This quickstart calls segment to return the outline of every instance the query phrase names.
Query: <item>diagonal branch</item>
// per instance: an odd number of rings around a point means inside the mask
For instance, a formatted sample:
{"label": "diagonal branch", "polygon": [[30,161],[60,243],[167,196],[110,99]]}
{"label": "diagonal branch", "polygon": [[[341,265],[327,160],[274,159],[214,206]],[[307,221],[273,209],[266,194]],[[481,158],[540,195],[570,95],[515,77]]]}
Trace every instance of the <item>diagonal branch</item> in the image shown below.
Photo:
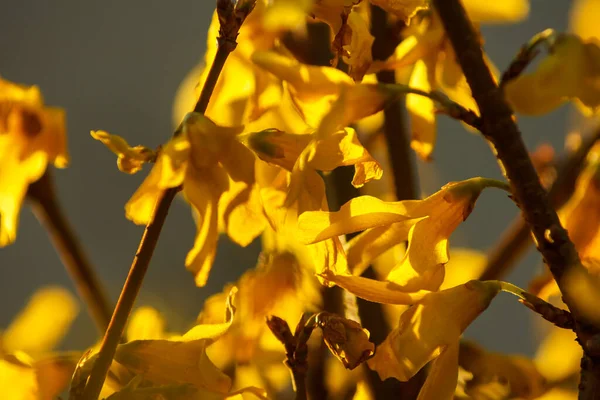
{"label": "diagonal branch", "polygon": [[112,306],[96,273],[63,212],[57,199],[50,169],[47,169],[43,176],[37,181],[31,184],[28,189],[27,196],[32,202],[35,215],[45,227],[63,263],[88,309],[101,334],[105,331],[111,318]]}
{"label": "diagonal branch", "polygon": [[[170,206],[181,187],[167,189],[159,196],[150,221],[145,229],[137,251],[108,328],[101,345],[97,359],[92,368],[89,380],[84,390],[83,398],[87,400],[97,400],[105,380],[117,347],[121,339],[126,323],[140,289],[169,210]],[[254,7],[255,1],[251,0],[241,1],[237,3],[226,0],[217,0],[217,10],[221,26],[218,41],[217,53],[209,71],[208,76],[194,110],[195,112],[204,113],[208,106],[209,101],[220,74],[229,55],[236,47],[236,39],[240,28],[244,20]],[[180,128],[177,128],[175,135],[179,134]]]}
{"label": "diagonal branch", "polygon": [[469,85],[480,110],[483,121],[482,133],[491,143],[501,166],[511,185],[514,198],[521,209],[539,250],[560,288],[565,302],[570,309],[575,320],[575,331],[584,350],[579,399],[600,399],[600,352],[591,345],[600,332],[598,328],[587,322],[573,305],[575,296],[564,283],[562,278],[568,272],[576,270],[586,273],[573,244],[570,240],[566,231],[561,225],[557,214],[551,205],[536,173],[513,117],[513,113],[485,63],[479,37],[459,0],[433,0]]}

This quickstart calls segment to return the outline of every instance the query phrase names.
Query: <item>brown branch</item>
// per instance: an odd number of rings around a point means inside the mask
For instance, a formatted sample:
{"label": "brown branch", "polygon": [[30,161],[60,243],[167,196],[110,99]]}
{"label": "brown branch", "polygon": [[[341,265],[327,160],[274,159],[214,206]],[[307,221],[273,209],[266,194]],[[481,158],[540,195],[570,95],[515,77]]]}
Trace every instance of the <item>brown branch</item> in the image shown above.
{"label": "brown branch", "polygon": [[307,400],[307,391],[306,380],[308,369],[308,347],[307,343],[316,325],[316,315],[309,318],[305,315],[303,315],[297,326],[293,336],[286,321],[276,316],[267,317],[267,325],[276,338],[284,345],[286,352],[286,359],[285,364],[291,372],[293,386],[296,393],[295,400]]}
{"label": "brown branch", "polygon": [[[520,214],[502,235],[498,242],[488,253],[488,259],[485,271],[480,279],[485,280],[501,279],[510,271],[532,243],[529,228]],[[566,202],[574,191],[574,186],[585,159],[591,148],[600,138],[600,126],[591,134],[586,135],[577,149],[562,159],[557,168],[557,175],[548,192],[548,199],[556,210]]]}
{"label": "brown branch", "polygon": [[112,306],[102,284],[98,278],[93,267],[85,253],[78,239],[61,208],[56,194],[51,172],[48,168],[41,178],[29,186],[26,196],[32,201],[34,212],[39,221],[44,225],[62,262],[74,283],[76,288],[86,305],[98,329],[102,333],[107,329],[112,313]]}
{"label": "brown branch", "polygon": [[[171,204],[180,187],[167,189],[159,196],[150,221],[146,227],[108,328],[101,345],[97,359],[92,368],[89,380],[84,391],[83,398],[87,400],[96,400],[98,397],[113,359],[117,346],[121,339],[126,323],[142,284]],[[204,113],[208,105],[212,92],[229,54],[235,49],[236,39],[240,28],[247,15],[252,11],[255,2],[249,0],[245,1],[241,0],[235,4],[230,1],[217,0],[217,9],[221,25],[217,52],[200,96],[194,110],[195,112]],[[175,135],[181,130],[177,128]]]}
{"label": "brown branch", "polygon": [[575,322],[570,312],[559,308],[525,291],[521,293],[525,299],[520,299],[520,302],[533,311],[539,314],[543,318],[558,327],[572,330],[575,326]]}
{"label": "brown branch", "polygon": [[511,185],[514,198],[521,209],[535,239],[538,248],[561,290],[564,300],[576,321],[575,330],[584,351],[582,366],[579,398],[583,400],[600,398],[600,352],[590,345],[598,335],[599,329],[585,320],[574,306],[574,293],[566,286],[561,278],[569,271],[578,270],[582,273],[586,273],[573,244],[570,240],[565,229],[561,225],[557,214],[550,203],[530,159],[518,128],[513,117],[513,113],[505,100],[502,92],[494,80],[484,60],[479,38],[462,5],[459,0],[432,0],[435,6],[456,53],[459,62],[466,77],[474,97],[480,109],[483,120],[483,134],[494,146],[496,155]]}

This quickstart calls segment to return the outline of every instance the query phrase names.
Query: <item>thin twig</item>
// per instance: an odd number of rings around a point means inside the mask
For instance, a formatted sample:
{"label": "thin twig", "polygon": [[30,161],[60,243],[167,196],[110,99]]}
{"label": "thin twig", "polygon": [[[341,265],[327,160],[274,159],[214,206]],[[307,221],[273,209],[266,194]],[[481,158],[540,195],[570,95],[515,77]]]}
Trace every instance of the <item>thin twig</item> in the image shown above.
{"label": "thin twig", "polygon": [[522,47],[502,76],[500,82],[500,87],[502,87],[508,82],[518,77],[540,52],[538,48],[542,45],[546,45],[551,48],[557,36],[556,32],[552,29],[547,29],[537,34],[527,43]]}
{"label": "thin twig", "polygon": [[286,352],[286,359],[285,364],[291,372],[293,387],[296,393],[295,400],[305,400],[308,398],[307,393],[306,379],[308,370],[308,341],[316,325],[316,315],[309,317],[304,314],[296,327],[295,333],[292,335],[290,328],[286,321],[276,316],[269,316],[266,321],[267,325],[276,338],[284,345]]}
{"label": "thin twig", "polygon": [[[98,397],[111,364],[118,344],[123,333],[127,320],[140,289],[169,210],[170,206],[180,187],[168,189],[159,196],[150,221],[146,227],[111,320],[101,345],[97,359],[92,368],[89,380],[85,388],[83,398],[87,400],[94,400]],[[217,52],[199,99],[194,109],[195,112],[204,113],[207,107],[212,93],[228,56],[234,50],[238,32],[245,18],[252,10],[254,1],[241,2],[246,6],[241,10],[230,1],[217,0],[217,5],[221,26]]]}
{"label": "thin twig", "polygon": [[51,172],[48,168],[41,178],[29,186],[27,197],[32,201],[34,213],[46,229],[61,260],[72,279],[79,293],[86,305],[99,331],[103,333],[108,326],[112,312],[112,307],[108,297],[93,267],[83,249],[78,239],[61,208],[56,194]]}
{"label": "thin twig", "polygon": [[582,366],[579,398],[583,400],[600,398],[600,354],[594,353],[594,349],[587,345],[599,334],[599,329],[584,319],[578,311],[573,300],[576,295],[569,287],[565,287],[562,277],[569,271],[587,272],[581,264],[578,254],[566,231],[561,225],[557,214],[550,203],[530,159],[519,130],[513,118],[513,113],[485,63],[479,37],[459,0],[432,0],[435,5],[481,113],[483,121],[483,134],[491,143],[504,172],[512,186],[513,196],[522,211],[536,241],[537,246],[563,294],[563,299],[576,321],[575,330],[584,351]]}
{"label": "thin twig", "polygon": [[[505,231],[498,242],[488,253],[487,265],[481,279],[486,280],[501,279],[510,271],[532,243],[529,228],[520,214]],[[548,192],[548,198],[554,208],[558,209],[566,202],[574,191],[574,186],[585,159],[591,148],[600,138],[600,126],[591,134],[586,135],[575,151],[568,155],[558,164],[556,177]]]}

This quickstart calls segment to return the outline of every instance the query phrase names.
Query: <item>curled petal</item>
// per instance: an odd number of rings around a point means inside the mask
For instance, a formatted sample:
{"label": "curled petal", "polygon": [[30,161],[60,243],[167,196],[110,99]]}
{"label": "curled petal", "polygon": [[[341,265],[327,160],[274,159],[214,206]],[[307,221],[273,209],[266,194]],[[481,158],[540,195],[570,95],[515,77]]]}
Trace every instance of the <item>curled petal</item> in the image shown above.
{"label": "curled petal", "polygon": [[218,203],[223,192],[227,189],[228,177],[222,167],[215,166],[211,169],[200,173],[191,169],[184,183],[184,195],[193,207],[197,228],[196,236],[193,247],[187,255],[185,264],[187,269],[194,273],[196,286],[205,286],[215,256],[218,237]]}
{"label": "curled petal", "polygon": [[167,143],[158,155],[156,162],[149,174],[125,206],[126,217],[135,223],[141,225],[146,224],[150,221],[152,213],[158,197],[165,189],[176,187],[182,184],[187,170],[190,151],[190,144],[186,135],[180,135]]}
{"label": "curled petal", "polygon": [[463,285],[438,292],[432,292],[423,297],[418,303],[403,313],[398,326],[390,333],[386,339],[376,350],[375,356],[368,361],[369,367],[377,372],[382,380],[393,376],[402,381],[408,380],[430,361],[438,357],[444,351],[450,347],[457,345],[460,335],[473,320],[487,308],[500,289],[499,284],[492,282],[471,281]]}
{"label": "curled petal", "polygon": [[123,172],[131,174],[138,172],[142,167],[144,163],[152,162],[156,158],[156,154],[151,149],[141,146],[130,147],[128,143],[124,139],[119,136],[110,134],[104,131],[92,131],[91,136],[95,139],[101,142],[111,151],[118,156],[117,162],[119,169]]}

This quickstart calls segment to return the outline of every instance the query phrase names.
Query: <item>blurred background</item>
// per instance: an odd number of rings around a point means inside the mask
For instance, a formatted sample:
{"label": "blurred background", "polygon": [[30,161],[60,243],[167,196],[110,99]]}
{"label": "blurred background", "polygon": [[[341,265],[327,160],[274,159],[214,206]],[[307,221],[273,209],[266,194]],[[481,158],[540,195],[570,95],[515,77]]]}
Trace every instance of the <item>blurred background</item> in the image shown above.
{"label": "blurred background", "polygon": [[[185,74],[202,59],[206,44],[206,35],[215,1],[202,0],[158,1],[124,1],[111,0],[99,2],[22,0],[3,3],[0,15],[0,76],[15,82],[39,85],[48,105],[64,107],[67,111],[69,149],[72,160],[68,169],[54,171],[60,201],[114,302],[118,296],[144,229],[125,219],[123,207],[149,169],[131,177],[118,171],[113,154],[89,136],[90,130],[103,130],[123,136],[133,145],[141,144],[154,148],[168,139],[172,131],[171,109],[175,93]],[[206,287],[198,289],[184,266],[185,255],[192,245],[195,229],[189,206],[179,199],[172,207],[137,303],[155,307],[166,316],[170,330],[183,330],[191,326],[207,296],[220,291],[225,283],[234,281],[246,269],[254,266],[259,249],[259,240],[247,248],[240,248],[221,237],[216,261]],[[45,232],[28,208],[24,206],[16,243],[0,251],[0,330],[6,326],[37,288],[46,285],[58,285],[75,290]],[[458,123],[442,116],[438,130],[439,139],[432,164],[418,164],[423,194],[430,194],[447,182],[478,176],[502,178],[497,164],[485,141],[467,131]],[[492,350],[533,355],[537,343],[534,316],[508,295],[500,295],[465,334]],[[518,24],[482,27],[486,50],[498,69],[504,70],[521,45],[537,32],[550,27],[562,31],[567,29],[570,1],[550,0],[531,0],[530,19]],[[483,193],[472,215],[452,236],[451,246],[487,250],[519,211],[501,191],[491,190]],[[529,149],[548,142],[561,151],[569,123],[570,109],[566,106],[542,118],[518,118]],[[82,350],[96,341],[95,326],[83,309],[61,348]],[[541,257],[532,249],[507,280],[524,287],[541,266]]]}

